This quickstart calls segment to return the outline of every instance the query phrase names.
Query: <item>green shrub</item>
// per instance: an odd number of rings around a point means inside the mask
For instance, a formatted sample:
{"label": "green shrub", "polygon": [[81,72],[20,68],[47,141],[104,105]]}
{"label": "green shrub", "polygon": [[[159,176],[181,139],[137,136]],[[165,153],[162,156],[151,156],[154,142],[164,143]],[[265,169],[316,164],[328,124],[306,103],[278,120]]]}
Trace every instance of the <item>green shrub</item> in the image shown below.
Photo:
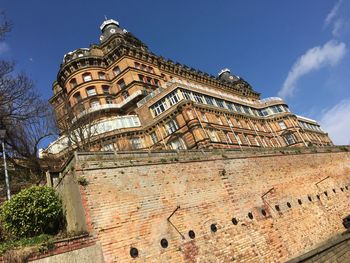
{"label": "green shrub", "polygon": [[62,204],[60,199],[53,188],[42,186],[34,186],[23,190],[4,203],[0,208],[0,220],[3,226],[3,228],[7,233],[15,238],[30,237],[44,233],[51,234],[57,232],[62,218]]}

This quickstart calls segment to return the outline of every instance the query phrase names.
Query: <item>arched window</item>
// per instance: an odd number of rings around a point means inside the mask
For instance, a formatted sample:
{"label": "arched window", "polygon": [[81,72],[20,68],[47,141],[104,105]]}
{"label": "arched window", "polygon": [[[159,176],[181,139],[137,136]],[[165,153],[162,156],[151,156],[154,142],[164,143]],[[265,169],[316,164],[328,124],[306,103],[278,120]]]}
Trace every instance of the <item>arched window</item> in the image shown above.
{"label": "arched window", "polygon": [[114,76],[115,75],[116,76],[120,74],[121,72],[120,68],[117,66],[113,69]]}
{"label": "arched window", "polygon": [[104,80],[106,79],[106,74],[103,72],[98,72],[99,79]]}
{"label": "arched window", "polygon": [[117,83],[121,90],[122,89],[126,87],[126,85],[123,79],[122,79],[117,82]]}
{"label": "arched window", "polygon": [[102,86],[103,94],[108,95],[110,94],[110,87],[106,85],[104,85]]}
{"label": "arched window", "polygon": [[71,79],[69,83],[70,83],[70,86],[72,89],[76,87],[77,86],[77,82],[75,78]]}
{"label": "arched window", "polygon": [[84,82],[91,81],[92,80],[92,76],[91,73],[85,73],[82,75],[83,79]]}
{"label": "arched window", "polygon": [[95,87],[91,86],[89,87],[87,87],[86,90],[87,96],[92,96],[96,95],[96,91]]}
{"label": "arched window", "polygon": [[73,96],[75,100],[76,103],[79,103],[81,100],[81,96],[80,92],[76,92]]}

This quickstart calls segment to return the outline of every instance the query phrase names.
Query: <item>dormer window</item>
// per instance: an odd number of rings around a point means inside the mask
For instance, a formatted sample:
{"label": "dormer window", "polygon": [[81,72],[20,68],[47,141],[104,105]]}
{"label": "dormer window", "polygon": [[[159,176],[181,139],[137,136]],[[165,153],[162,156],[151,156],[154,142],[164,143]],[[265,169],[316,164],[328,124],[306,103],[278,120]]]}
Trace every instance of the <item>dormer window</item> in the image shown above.
{"label": "dormer window", "polygon": [[120,74],[121,72],[120,68],[117,66],[113,69],[114,76],[115,75],[116,76]]}
{"label": "dormer window", "polygon": [[83,81],[85,82],[93,80],[92,79],[92,75],[89,73],[85,73],[81,76],[83,76]]}
{"label": "dormer window", "polygon": [[106,74],[104,72],[100,72],[98,73],[99,79],[104,80],[106,79]]}
{"label": "dormer window", "polygon": [[96,91],[95,87],[90,87],[86,88],[87,97],[88,96],[92,96],[96,95]]}

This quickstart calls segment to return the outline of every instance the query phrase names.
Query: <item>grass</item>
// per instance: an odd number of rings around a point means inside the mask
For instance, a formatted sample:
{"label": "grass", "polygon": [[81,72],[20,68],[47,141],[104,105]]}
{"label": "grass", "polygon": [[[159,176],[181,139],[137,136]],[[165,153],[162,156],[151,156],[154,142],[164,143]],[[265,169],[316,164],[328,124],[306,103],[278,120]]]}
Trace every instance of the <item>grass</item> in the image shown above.
{"label": "grass", "polygon": [[24,238],[16,240],[8,240],[1,243],[0,244],[0,255],[1,255],[10,250],[17,249],[15,248],[33,247],[37,247],[38,251],[42,252],[46,251],[51,248],[53,248],[53,236],[44,234],[37,236],[28,238]]}

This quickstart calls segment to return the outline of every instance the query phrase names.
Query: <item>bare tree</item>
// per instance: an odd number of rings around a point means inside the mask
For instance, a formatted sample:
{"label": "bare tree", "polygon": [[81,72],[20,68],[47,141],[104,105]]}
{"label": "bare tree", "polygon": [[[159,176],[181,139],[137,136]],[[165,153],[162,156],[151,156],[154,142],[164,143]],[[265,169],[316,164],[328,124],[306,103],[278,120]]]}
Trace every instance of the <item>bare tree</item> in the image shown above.
{"label": "bare tree", "polygon": [[93,144],[94,139],[98,133],[98,129],[96,124],[96,120],[99,119],[99,115],[98,111],[94,112],[93,109],[84,109],[82,102],[73,107],[70,104],[66,95],[63,95],[63,105],[64,117],[57,121],[57,127],[61,130],[62,134],[66,136],[68,140],[69,151],[75,150],[82,151],[91,151]]}
{"label": "bare tree", "polygon": [[[9,61],[0,60],[0,125],[5,126],[7,133],[5,139],[8,157],[14,167],[19,171],[25,170],[26,174],[29,172],[32,183],[39,183],[43,178],[44,171],[46,164],[38,158],[39,146],[42,140],[54,134],[53,124],[51,126],[51,112],[50,107],[47,102],[42,99],[35,89],[32,80],[23,73],[17,74],[14,73],[14,63]],[[5,39],[5,34],[11,30],[10,23],[5,20],[0,22],[0,39]],[[5,19],[4,14],[0,14],[0,19]]]}

